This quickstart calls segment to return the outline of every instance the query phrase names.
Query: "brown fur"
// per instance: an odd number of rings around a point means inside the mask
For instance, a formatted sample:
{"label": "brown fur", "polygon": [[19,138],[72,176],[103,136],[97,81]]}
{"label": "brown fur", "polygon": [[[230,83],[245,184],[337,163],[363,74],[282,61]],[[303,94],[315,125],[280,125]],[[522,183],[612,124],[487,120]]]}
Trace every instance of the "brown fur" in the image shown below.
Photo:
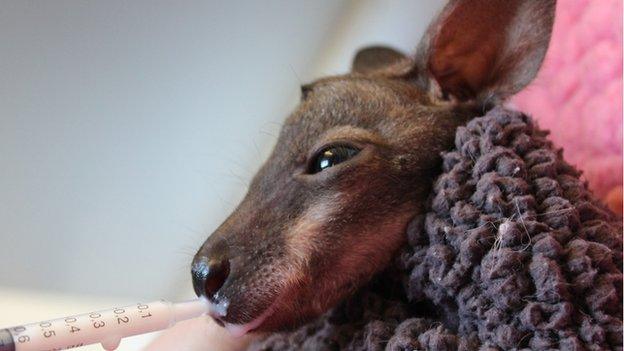
{"label": "brown fur", "polygon": [[[285,122],[273,153],[252,181],[249,192],[235,211],[208,239],[195,258],[230,261],[230,273],[214,300],[225,299],[228,303],[227,314],[218,318],[231,323],[248,323],[272,306],[271,316],[257,329],[265,331],[291,328],[319,315],[351,293],[387,265],[392,256],[405,240],[405,228],[410,219],[421,211],[433,178],[439,170],[440,153],[452,146],[456,128],[475,116],[481,115],[487,106],[508,96],[527,84],[536,74],[547,47],[554,8],[554,1],[510,1],[458,0],[450,3],[431,27],[414,59],[387,48],[370,48],[357,55],[351,74],[323,79],[302,87],[302,103]],[[318,150],[335,143],[348,143],[362,150],[352,159],[316,174],[307,173],[309,161]],[[462,33],[467,21],[476,27]],[[508,60],[510,53],[518,54],[519,49],[523,56]],[[482,26],[469,21],[476,16]],[[525,33],[520,41],[515,33]],[[528,24],[526,18],[539,18]]]}

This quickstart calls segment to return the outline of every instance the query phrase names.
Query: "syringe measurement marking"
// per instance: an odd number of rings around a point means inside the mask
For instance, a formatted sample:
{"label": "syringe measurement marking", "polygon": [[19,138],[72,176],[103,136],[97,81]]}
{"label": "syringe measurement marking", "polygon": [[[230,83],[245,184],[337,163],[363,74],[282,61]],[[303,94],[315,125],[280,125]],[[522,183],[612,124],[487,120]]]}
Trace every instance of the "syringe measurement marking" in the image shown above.
{"label": "syringe measurement marking", "polygon": [[[137,303],[137,309],[139,310],[139,314],[140,314],[142,318],[147,318],[152,316],[151,312],[147,311],[148,309],[149,311],[149,305],[139,303],[138,305]],[[145,311],[149,312],[146,314],[148,315],[145,315],[141,314]]]}
{"label": "syringe measurement marking", "polygon": [[27,329],[23,326],[17,326],[13,328],[13,330],[18,337],[18,343],[24,344],[30,341],[30,337],[27,335],[18,335],[20,334],[26,330]]}
{"label": "syringe measurement marking", "polygon": [[[117,319],[118,326],[119,325],[121,325],[123,323],[128,323],[130,320],[131,319],[127,316],[123,316],[124,312],[125,314],[125,309],[121,308],[117,308],[112,311]],[[121,317],[119,316],[122,315]]]}
{"label": "syringe measurement marking", "polygon": [[89,318],[91,318],[91,322],[93,323],[93,327],[96,329],[101,328],[106,326],[106,324],[105,322],[100,320],[98,321],[97,319],[101,318],[101,314],[97,312],[93,312],[89,314]]}
{"label": "syringe measurement marking", "polygon": [[50,338],[55,336],[56,334],[55,330],[47,330],[48,327],[49,329],[52,325],[49,321],[45,321],[38,324],[41,328],[42,334],[45,338]]}
{"label": "syringe measurement marking", "polygon": [[79,332],[81,329],[73,325],[70,324],[72,324],[78,321],[77,320],[75,317],[67,317],[63,319],[66,324],[66,326],[70,327],[70,328],[69,332],[72,333]]}

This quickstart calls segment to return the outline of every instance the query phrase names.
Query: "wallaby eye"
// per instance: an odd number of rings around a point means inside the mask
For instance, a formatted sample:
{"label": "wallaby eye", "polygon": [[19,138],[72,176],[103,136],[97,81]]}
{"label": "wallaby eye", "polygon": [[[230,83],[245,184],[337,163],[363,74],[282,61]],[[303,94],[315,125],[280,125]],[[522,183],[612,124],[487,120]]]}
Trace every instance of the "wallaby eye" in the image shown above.
{"label": "wallaby eye", "polygon": [[322,171],[328,168],[348,160],[357,154],[360,150],[354,147],[346,145],[340,145],[338,146],[333,146],[325,148],[318,152],[312,160],[309,171],[309,173],[314,174]]}

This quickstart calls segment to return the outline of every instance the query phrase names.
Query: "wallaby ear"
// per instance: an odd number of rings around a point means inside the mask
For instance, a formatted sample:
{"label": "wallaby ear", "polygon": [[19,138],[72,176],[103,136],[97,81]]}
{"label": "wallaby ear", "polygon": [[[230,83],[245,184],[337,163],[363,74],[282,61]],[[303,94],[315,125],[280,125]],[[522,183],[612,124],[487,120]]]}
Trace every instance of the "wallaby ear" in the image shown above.
{"label": "wallaby ear", "polygon": [[[443,97],[452,97],[459,100],[479,100],[483,102],[494,102],[502,100],[519,91],[531,82],[540,68],[549,44],[554,18],[556,0],[451,0],[439,16],[430,26],[418,48],[415,63],[419,72],[419,82],[426,84],[425,88],[442,93]],[[423,74],[429,76],[424,79]]]}
{"label": "wallaby ear", "polygon": [[352,65],[352,72],[362,74],[370,74],[385,70],[387,68],[397,63],[408,59],[406,55],[392,48],[381,46],[371,46],[359,50],[354,59]]}

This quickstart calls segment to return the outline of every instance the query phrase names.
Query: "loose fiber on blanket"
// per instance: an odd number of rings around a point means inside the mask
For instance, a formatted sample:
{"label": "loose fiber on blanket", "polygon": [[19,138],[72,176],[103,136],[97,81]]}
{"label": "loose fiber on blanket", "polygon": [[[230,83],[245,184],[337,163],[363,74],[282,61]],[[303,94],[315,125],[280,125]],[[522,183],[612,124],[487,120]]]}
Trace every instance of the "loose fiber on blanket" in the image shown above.
{"label": "loose fiber on blanket", "polygon": [[561,151],[555,149],[529,117],[517,112],[497,108],[457,130],[455,149],[443,155],[442,173],[434,183],[428,213],[416,217],[407,228],[408,243],[392,267],[355,295],[317,320],[291,333],[274,334],[250,347],[254,350],[611,350],[622,350],[622,226],[615,216],[598,203],[579,178],[580,173],[563,160]]}

